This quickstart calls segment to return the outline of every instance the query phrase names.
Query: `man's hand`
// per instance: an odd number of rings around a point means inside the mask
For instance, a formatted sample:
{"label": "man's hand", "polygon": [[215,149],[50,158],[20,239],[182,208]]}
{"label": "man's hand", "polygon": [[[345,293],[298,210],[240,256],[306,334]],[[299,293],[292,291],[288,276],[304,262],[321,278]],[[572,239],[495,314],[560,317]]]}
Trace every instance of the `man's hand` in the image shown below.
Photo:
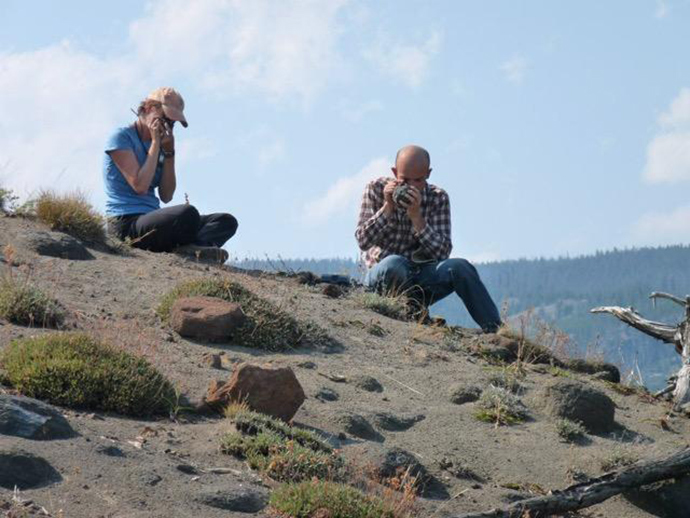
{"label": "man's hand", "polygon": [[385,186],[383,191],[384,197],[384,206],[383,204],[384,213],[388,216],[392,215],[395,211],[396,205],[393,199],[393,193],[397,187],[401,182],[397,180],[391,179]]}
{"label": "man's hand", "polygon": [[418,189],[412,186],[408,186],[408,197],[410,202],[406,210],[416,232],[421,232],[427,224],[422,214],[421,210],[422,194]]}

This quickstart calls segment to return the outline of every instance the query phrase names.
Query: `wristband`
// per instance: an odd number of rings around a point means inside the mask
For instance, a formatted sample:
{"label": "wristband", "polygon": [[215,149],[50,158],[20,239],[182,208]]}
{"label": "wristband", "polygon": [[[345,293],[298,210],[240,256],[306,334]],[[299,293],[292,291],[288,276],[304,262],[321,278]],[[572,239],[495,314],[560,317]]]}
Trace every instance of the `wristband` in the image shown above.
{"label": "wristband", "polygon": [[162,153],[165,158],[171,158],[175,156],[175,151],[173,150],[170,151],[162,150]]}

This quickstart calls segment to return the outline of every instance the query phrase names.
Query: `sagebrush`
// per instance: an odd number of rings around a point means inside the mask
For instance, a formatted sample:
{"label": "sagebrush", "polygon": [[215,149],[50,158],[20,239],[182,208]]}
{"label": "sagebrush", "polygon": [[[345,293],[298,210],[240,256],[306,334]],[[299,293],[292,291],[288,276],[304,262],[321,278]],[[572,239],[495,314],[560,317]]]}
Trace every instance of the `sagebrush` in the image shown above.
{"label": "sagebrush", "polygon": [[22,394],[59,405],[73,408],[115,412],[126,415],[139,416],[170,413],[177,398],[173,385],[146,360],[115,348],[85,334],[53,332],[36,337],[13,340],[0,356],[0,362],[6,373],[6,380]]}
{"label": "sagebrush", "polygon": [[491,386],[484,390],[476,404],[477,410],[474,416],[479,420],[493,423],[497,425],[509,425],[523,422],[527,416],[527,412],[524,406],[518,397],[503,388]]}
{"label": "sagebrush", "polygon": [[57,301],[27,281],[17,279],[5,273],[0,278],[0,317],[14,324],[39,327],[58,327],[63,323],[65,314],[63,306]]}

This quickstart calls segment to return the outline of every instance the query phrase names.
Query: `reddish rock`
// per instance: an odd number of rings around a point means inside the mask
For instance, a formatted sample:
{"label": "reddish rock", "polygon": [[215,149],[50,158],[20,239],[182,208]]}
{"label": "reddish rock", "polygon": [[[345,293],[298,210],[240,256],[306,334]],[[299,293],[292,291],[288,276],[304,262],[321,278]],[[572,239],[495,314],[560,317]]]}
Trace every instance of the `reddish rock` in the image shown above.
{"label": "reddish rock", "polygon": [[182,336],[209,341],[220,341],[227,340],[232,336],[234,331],[245,323],[247,318],[239,305],[218,298],[202,296],[179,298],[172,307],[170,319],[173,329]]}
{"label": "reddish rock", "polygon": [[253,364],[243,363],[236,367],[230,380],[225,383],[216,381],[211,383],[205,402],[210,408],[221,409],[232,402],[246,402],[252,410],[278,418],[287,422],[291,420],[305,399],[304,391],[291,368],[287,367],[273,367],[269,365],[262,366]]}

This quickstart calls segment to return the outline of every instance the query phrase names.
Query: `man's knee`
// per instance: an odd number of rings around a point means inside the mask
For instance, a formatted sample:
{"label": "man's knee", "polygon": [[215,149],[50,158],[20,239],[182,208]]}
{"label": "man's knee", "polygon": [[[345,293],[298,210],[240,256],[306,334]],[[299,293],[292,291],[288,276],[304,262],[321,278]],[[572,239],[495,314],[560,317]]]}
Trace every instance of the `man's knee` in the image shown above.
{"label": "man's knee", "polygon": [[399,288],[406,284],[410,276],[409,261],[404,257],[397,255],[391,255],[383,259],[377,266],[379,273],[379,281],[384,289],[392,289]]}
{"label": "man's knee", "polygon": [[228,235],[228,239],[233,236],[234,236],[237,231],[238,227],[238,222],[236,218],[230,214],[224,213],[219,215],[218,220],[224,232]]}

